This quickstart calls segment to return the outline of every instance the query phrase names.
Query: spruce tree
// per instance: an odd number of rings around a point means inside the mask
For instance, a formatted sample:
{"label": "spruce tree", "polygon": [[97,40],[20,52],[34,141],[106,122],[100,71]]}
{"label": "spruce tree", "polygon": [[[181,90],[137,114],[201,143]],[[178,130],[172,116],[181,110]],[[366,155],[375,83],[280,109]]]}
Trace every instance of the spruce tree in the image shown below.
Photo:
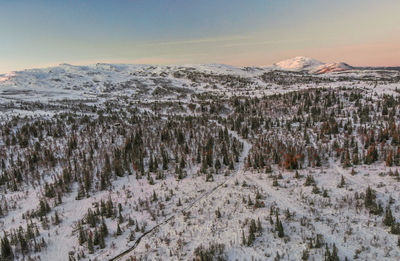
{"label": "spruce tree", "polygon": [[388,206],[385,213],[385,216],[383,220],[383,224],[386,226],[392,226],[393,222],[395,221],[393,215],[392,217],[392,213],[390,207]]}
{"label": "spruce tree", "polygon": [[255,233],[257,229],[256,223],[254,219],[252,219],[250,224],[248,240],[247,241],[247,245],[250,246],[252,245],[255,240]]}
{"label": "spruce tree", "polygon": [[105,247],[105,242],[104,237],[102,233],[99,233],[99,245],[100,249],[104,249]]}
{"label": "spruce tree", "polygon": [[122,231],[120,227],[120,225],[118,222],[116,235],[118,235],[118,236],[122,234]]}
{"label": "spruce tree", "polygon": [[314,247],[316,248],[320,248],[322,245],[322,236],[321,234],[317,234],[317,235]]}
{"label": "spruce tree", "polygon": [[343,188],[345,185],[345,180],[343,176],[341,176],[341,180],[338,186],[338,188]]}
{"label": "spruce tree", "polygon": [[340,261],[339,257],[338,256],[338,250],[335,244],[334,242],[331,256],[330,261]]}
{"label": "spruce tree", "polygon": [[261,223],[260,218],[258,218],[257,223],[257,232],[261,233],[263,229]]}
{"label": "spruce tree", "polygon": [[88,224],[90,225],[90,227],[94,228],[96,225],[96,217],[93,213],[93,212],[89,207],[86,219]]}
{"label": "spruce tree", "polygon": [[366,190],[365,199],[364,204],[365,202],[365,207],[368,208],[369,208],[374,205],[373,198],[374,200],[374,194],[371,188],[370,187],[369,185],[368,188]]}
{"label": "spruce tree", "polygon": [[93,243],[95,245],[99,245],[100,236],[98,231],[96,227],[94,234]]}
{"label": "spruce tree", "polygon": [[104,220],[104,219],[103,217],[101,226],[100,228],[102,236],[106,237],[108,234],[108,229]]}
{"label": "spruce tree", "polygon": [[57,211],[55,211],[54,220],[54,224],[56,225],[60,224],[60,219]]}
{"label": "spruce tree", "polygon": [[106,217],[108,218],[112,217],[113,213],[113,204],[110,196],[106,203]]}
{"label": "spruce tree", "polygon": [[88,248],[89,254],[93,254],[94,252],[93,240],[91,235],[89,235],[87,246]]}
{"label": "spruce tree", "polygon": [[152,200],[153,202],[158,200],[157,195],[154,189],[153,191]]}
{"label": "spruce tree", "polygon": [[18,235],[18,239],[20,246],[21,252],[24,254],[28,252],[28,243],[24,235],[23,236],[23,231],[22,227],[19,227]]}
{"label": "spruce tree", "polygon": [[106,208],[106,206],[103,200],[101,200],[100,203],[100,212],[101,216],[105,216],[107,211]]}
{"label": "spruce tree", "polygon": [[276,211],[276,223],[275,221],[276,230],[278,233],[278,237],[282,238],[283,236],[284,238],[284,231],[283,226],[280,220],[279,219],[278,213]]}
{"label": "spruce tree", "polygon": [[331,255],[330,251],[328,247],[328,244],[326,244],[325,252],[324,257],[325,255],[325,259],[323,260],[327,261],[330,261],[331,259]]}
{"label": "spruce tree", "polygon": [[247,241],[247,245],[250,246],[252,245],[255,240],[255,238],[254,231],[250,229],[249,231],[249,235]]}
{"label": "spruce tree", "polygon": [[12,249],[7,236],[5,233],[4,236],[1,240],[1,260],[5,260],[5,261],[9,260],[13,260],[14,256]]}
{"label": "spruce tree", "polygon": [[242,232],[242,245],[247,245],[246,239],[243,229]]}
{"label": "spruce tree", "polygon": [[83,245],[86,241],[86,234],[83,229],[81,225],[79,225],[79,235],[78,240],[80,245]]}
{"label": "spruce tree", "polygon": [[221,218],[221,214],[219,208],[215,211],[216,215],[217,218]]}

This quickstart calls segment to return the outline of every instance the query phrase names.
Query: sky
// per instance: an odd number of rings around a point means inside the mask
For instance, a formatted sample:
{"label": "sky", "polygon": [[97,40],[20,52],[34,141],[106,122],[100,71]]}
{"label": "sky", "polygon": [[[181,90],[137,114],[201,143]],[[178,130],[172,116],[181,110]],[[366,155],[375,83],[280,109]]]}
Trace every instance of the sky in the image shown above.
{"label": "sky", "polygon": [[256,66],[269,65],[279,61],[297,56],[307,56],[327,62],[343,61],[356,66],[400,66],[400,0],[302,0],[158,0],[0,0],[0,73],[29,68],[45,67],[62,63],[79,64],[91,64],[99,62],[114,63],[171,64],[220,63],[242,66]]}

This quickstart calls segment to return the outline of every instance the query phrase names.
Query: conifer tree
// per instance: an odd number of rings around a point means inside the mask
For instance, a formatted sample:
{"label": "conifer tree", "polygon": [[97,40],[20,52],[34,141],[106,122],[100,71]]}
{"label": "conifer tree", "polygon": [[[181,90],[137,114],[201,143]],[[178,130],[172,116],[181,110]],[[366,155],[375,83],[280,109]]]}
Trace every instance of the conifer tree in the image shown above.
{"label": "conifer tree", "polygon": [[100,236],[98,231],[97,228],[95,228],[93,242],[94,245],[98,245],[99,243],[100,238],[99,240],[99,238]]}
{"label": "conifer tree", "polygon": [[54,220],[54,224],[56,225],[60,224],[60,219],[57,211],[55,211]]}
{"label": "conifer tree", "polygon": [[250,246],[252,245],[255,240],[255,238],[254,231],[250,229],[249,231],[249,235],[247,241],[247,245]]}
{"label": "conifer tree", "polygon": [[99,245],[100,249],[104,249],[105,248],[105,244],[104,235],[101,233],[99,233]]}
{"label": "conifer tree", "polygon": [[249,234],[247,242],[248,247],[249,246],[251,246],[255,240],[255,233],[257,230],[257,228],[256,223],[254,219],[252,219],[250,223]]}
{"label": "conifer tree", "polygon": [[216,215],[217,218],[221,218],[221,214],[219,208],[215,211]]}
{"label": "conifer tree", "polygon": [[314,247],[316,248],[320,248],[322,245],[322,236],[321,234],[317,234],[315,243]]}
{"label": "conifer tree", "polygon": [[374,194],[371,188],[370,187],[369,185],[368,188],[366,190],[365,199],[364,203],[366,208],[371,208],[369,207],[373,206],[374,203],[373,199],[374,201]]}
{"label": "conifer tree", "polygon": [[104,220],[104,218],[102,218],[102,223],[100,228],[102,236],[105,237],[108,235],[108,229]]}
{"label": "conifer tree", "polygon": [[8,238],[6,234],[4,234],[4,236],[1,240],[1,260],[6,260],[4,261],[12,260],[14,259],[14,255],[10,244]]}
{"label": "conifer tree", "polygon": [[258,218],[257,223],[257,232],[261,233],[263,229],[261,223],[260,218]]}
{"label": "conifer tree", "polygon": [[386,226],[392,226],[392,225],[394,222],[395,221],[391,211],[390,207],[388,206],[385,212],[385,216],[383,220],[383,224]]}
{"label": "conifer tree", "polygon": [[26,253],[28,252],[28,243],[24,235],[23,236],[23,231],[22,227],[20,227],[18,233],[18,239],[20,246],[21,252],[25,254]]}
{"label": "conifer tree", "polygon": [[83,229],[81,225],[79,225],[79,235],[78,240],[80,245],[83,245],[86,241],[86,234]]}
{"label": "conifer tree", "polygon": [[247,245],[246,239],[243,229],[242,232],[242,245]]}
{"label": "conifer tree", "polygon": [[109,218],[113,216],[113,204],[111,198],[110,196],[106,203],[106,217]]}
{"label": "conifer tree", "polygon": [[154,189],[153,191],[152,200],[153,202],[158,200],[157,195]]}
{"label": "conifer tree", "polygon": [[120,225],[118,222],[116,235],[118,235],[118,236],[122,234],[122,231],[120,227]]}
{"label": "conifer tree", "polygon": [[332,249],[332,253],[331,256],[330,261],[340,261],[339,257],[338,256],[338,250],[334,242]]}
{"label": "conifer tree", "polygon": [[89,235],[88,240],[88,241],[87,245],[89,254],[93,254],[94,252],[93,240],[91,235]]}
{"label": "conifer tree", "polygon": [[338,188],[343,188],[345,185],[345,180],[342,174],[341,179],[341,180],[338,186]]}
{"label": "conifer tree", "polygon": [[78,193],[75,199],[78,200],[80,200],[85,197],[85,190],[83,185],[81,183],[78,190]]}
{"label": "conifer tree", "polygon": [[276,211],[276,216],[275,229],[278,233],[278,237],[280,237],[280,238],[284,237],[284,231],[283,226],[280,220],[277,212]]}

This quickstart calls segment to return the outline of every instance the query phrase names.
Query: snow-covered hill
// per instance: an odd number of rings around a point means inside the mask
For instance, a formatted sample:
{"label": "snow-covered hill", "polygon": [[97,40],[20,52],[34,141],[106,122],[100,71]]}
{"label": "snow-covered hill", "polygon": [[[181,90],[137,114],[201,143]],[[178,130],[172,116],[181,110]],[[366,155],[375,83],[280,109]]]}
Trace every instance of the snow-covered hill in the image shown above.
{"label": "snow-covered hill", "polygon": [[[344,63],[337,63],[325,64],[310,58],[298,57],[267,67],[237,67],[219,64],[201,65],[162,66],[154,65],[102,64],[98,64],[87,66],[75,66],[67,64],[41,69],[32,69],[0,75],[0,103],[7,103],[13,100],[20,101],[45,101],[49,102],[66,99],[95,99],[99,101],[126,96],[143,101],[147,100],[160,99],[168,100],[175,99],[180,95],[187,95],[195,93],[213,92],[228,95],[235,93],[253,91],[260,94],[271,94],[286,91],[291,88],[305,88],[317,83],[332,86],[331,81],[339,82],[366,81],[384,81],[387,85],[399,78],[400,71],[379,69],[355,70],[350,66]],[[300,78],[300,74],[307,76]]]}
{"label": "snow-covered hill", "polygon": [[332,72],[340,72],[354,69],[353,67],[345,63],[341,62],[339,63],[329,63],[318,66],[312,70],[311,69],[311,73],[318,74],[322,74]]}
{"label": "snow-covered hill", "polygon": [[307,57],[306,57],[301,56],[279,62],[273,65],[280,69],[295,70],[300,70],[298,71],[305,70],[309,70],[320,66],[324,64],[324,63],[315,59]]}
{"label": "snow-covered hill", "polygon": [[306,71],[312,74],[323,74],[333,72],[337,72],[351,70],[355,68],[347,64],[342,62],[334,63],[325,63],[312,58],[306,57],[296,57],[291,59],[285,60],[274,64],[274,67],[279,69],[286,70],[302,71]]}

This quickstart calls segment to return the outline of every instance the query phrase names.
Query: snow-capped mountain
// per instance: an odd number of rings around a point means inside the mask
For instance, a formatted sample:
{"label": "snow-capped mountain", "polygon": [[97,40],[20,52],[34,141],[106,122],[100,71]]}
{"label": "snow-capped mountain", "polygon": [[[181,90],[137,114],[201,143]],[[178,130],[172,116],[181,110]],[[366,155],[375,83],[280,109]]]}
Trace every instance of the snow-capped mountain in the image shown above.
{"label": "snow-capped mountain", "polygon": [[346,63],[342,62],[326,63],[320,61],[312,58],[299,56],[301,57],[297,57],[279,62],[274,64],[273,67],[283,70],[306,71],[313,74],[320,74],[332,72],[336,72],[350,70],[355,69]]}
{"label": "snow-capped mountain", "polygon": [[318,67],[319,66],[324,65],[324,63],[315,59],[307,57],[300,56],[290,59],[284,60],[274,64],[277,68],[281,69],[292,70],[307,70]]}

